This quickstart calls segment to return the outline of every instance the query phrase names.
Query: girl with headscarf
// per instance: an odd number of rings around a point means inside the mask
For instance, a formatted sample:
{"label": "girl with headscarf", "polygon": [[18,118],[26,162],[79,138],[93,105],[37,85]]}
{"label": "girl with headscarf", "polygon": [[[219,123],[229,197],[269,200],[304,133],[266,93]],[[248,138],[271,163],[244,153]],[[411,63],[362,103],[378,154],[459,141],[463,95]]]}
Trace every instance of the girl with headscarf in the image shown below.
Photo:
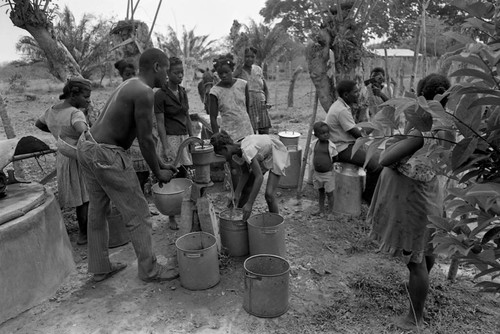
{"label": "girl with headscarf", "polygon": [[35,126],[46,132],[50,132],[57,141],[58,152],[56,158],[56,165],[59,203],[61,207],[76,207],[76,212],[79,229],[79,235],[77,241],[77,245],[82,245],[87,243],[87,219],[89,199],[88,193],[84,181],[82,171],[76,157],[76,144],[82,132],[86,131],[88,127],[85,115],[80,109],[86,108],[90,102],[91,88],[91,81],[81,78],[71,78],[67,82],[63,89],[63,93],[59,98],[62,102],[51,107],[36,121]]}

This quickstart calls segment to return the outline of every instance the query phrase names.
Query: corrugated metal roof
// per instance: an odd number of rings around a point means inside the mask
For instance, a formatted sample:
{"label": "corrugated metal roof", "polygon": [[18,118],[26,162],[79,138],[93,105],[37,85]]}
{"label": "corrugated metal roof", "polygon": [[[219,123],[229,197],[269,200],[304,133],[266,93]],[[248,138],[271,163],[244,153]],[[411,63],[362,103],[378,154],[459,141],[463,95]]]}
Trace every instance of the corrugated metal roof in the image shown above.
{"label": "corrugated metal roof", "polygon": [[[414,51],[409,49],[387,49],[387,56],[390,57],[414,57]],[[383,57],[385,56],[384,49],[371,49],[369,51],[378,56],[382,56]],[[421,56],[420,52],[418,56]]]}

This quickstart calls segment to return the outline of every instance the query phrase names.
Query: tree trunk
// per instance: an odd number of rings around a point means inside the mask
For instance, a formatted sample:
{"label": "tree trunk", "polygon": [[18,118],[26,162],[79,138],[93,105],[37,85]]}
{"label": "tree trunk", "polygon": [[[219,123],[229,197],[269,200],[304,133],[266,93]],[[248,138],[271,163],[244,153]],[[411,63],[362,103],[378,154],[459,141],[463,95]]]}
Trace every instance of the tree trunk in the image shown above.
{"label": "tree trunk", "polygon": [[326,113],[334,101],[334,86],[331,79],[327,74],[329,70],[328,66],[329,56],[329,51],[328,44],[322,45],[318,43],[310,43],[306,49],[306,58],[308,63],[309,73],[318,95],[319,101]]}
{"label": "tree trunk", "polygon": [[50,72],[58,79],[64,82],[68,78],[72,76],[81,76],[79,66],[64,45],[60,42],[54,39],[48,30],[44,28],[35,27],[31,26],[27,26],[25,29],[31,34],[45,53],[47,58]]}
{"label": "tree trunk", "polygon": [[304,69],[300,66],[298,66],[293,73],[291,78],[290,83],[288,94],[288,107],[293,107],[294,103],[294,89],[295,83],[299,75],[303,70]]}
{"label": "tree trunk", "polygon": [[47,0],[42,9],[41,3],[28,0],[8,0],[11,9],[9,15],[12,22],[15,26],[25,30],[31,34],[45,54],[49,65],[49,69],[52,74],[61,81],[65,81],[69,76],[80,76],[80,67],[63,44],[58,41],[51,32],[52,26],[52,22],[50,21],[51,11],[48,7],[51,1]]}
{"label": "tree trunk", "polygon": [[[2,122],[5,132],[7,139],[11,139],[16,137],[14,129],[7,111],[6,105],[5,103],[2,95],[0,95],[0,118]],[[21,178],[24,178],[24,172],[22,166],[22,161],[18,161],[13,163],[15,172],[15,174]]]}

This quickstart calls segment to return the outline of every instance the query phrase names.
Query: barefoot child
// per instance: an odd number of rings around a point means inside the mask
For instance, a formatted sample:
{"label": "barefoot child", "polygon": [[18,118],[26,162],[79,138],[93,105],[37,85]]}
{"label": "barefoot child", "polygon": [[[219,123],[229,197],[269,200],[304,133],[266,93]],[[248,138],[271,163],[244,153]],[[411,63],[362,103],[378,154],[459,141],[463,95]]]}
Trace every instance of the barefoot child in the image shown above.
{"label": "barefoot child", "polygon": [[228,162],[233,161],[241,166],[241,172],[238,183],[235,190],[234,201],[243,211],[243,221],[247,220],[251,214],[253,205],[263,182],[264,174],[269,170],[268,180],[265,192],[265,198],[270,212],[279,213],[278,203],[275,197],[276,188],[279,182],[280,176],[284,174],[284,170],[289,164],[289,158],[287,150],[283,143],[273,136],[267,135],[248,135],[240,142],[234,143],[230,136],[226,132],[222,131],[213,135],[211,139],[211,143],[214,147],[215,153],[224,156]]}
{"label": "barefoot child", "polygon": [[314,124],[313,128],[316,139],[311,144],[309,160],[310,165],[314,168],[313,177],[313,185],[315,189],[318,189],[319,197],[319,212],[316,214],[321,214],[325,213],[325,192],[328,199],[328,212],[331,213],[333,209],[333,195],[334,185],[333,164],[337,159],[338,152],[337,152],[335,144],[329,140],[329,127],[325,122],[319,121]]}

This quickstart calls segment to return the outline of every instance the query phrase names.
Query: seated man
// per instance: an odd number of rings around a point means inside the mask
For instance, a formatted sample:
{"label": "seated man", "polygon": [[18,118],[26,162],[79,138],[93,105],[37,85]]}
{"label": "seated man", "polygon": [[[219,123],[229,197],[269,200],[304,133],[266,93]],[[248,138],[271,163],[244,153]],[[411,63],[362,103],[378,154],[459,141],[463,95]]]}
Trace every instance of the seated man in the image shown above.
{"label": "seated man", "polygon": [[[352,157],[352,149],[356,139],[363,136],[360,128],[357,127],[351,112],[351,106],[357,102],[359,98],[359,88],[355,81],[349,80],[342,80],[337,85],[338,99],[332,104],[327,114],[325,121],[330,128],[330,139],[336,145],[338,153],[338,161],[349,163],[362,167],[364,165],[366,157],[366,151],[361,147]],[[379,154],[374,154],[368,162],[366,167],[367,175],[366,186],[363,195],[364,200],[370,203],[379,175],[382,170],[382,166],[378,162],[379,158]]]}

